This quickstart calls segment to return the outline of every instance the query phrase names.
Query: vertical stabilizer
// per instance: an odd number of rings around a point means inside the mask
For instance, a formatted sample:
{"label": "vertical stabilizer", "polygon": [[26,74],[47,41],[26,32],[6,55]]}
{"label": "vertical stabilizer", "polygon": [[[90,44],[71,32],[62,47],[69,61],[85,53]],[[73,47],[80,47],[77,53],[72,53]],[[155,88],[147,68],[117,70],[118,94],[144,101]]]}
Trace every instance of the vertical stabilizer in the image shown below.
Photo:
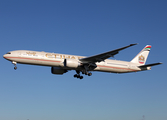
{"label": "vertical stabilizer", "polygon": [[145,64],[149,53],[151,48],[151,45],[148,45],[145,47],[144,48],[142,51],[140,51],[138,55],[131,60],[132,63],[137,63],[143,65]]}

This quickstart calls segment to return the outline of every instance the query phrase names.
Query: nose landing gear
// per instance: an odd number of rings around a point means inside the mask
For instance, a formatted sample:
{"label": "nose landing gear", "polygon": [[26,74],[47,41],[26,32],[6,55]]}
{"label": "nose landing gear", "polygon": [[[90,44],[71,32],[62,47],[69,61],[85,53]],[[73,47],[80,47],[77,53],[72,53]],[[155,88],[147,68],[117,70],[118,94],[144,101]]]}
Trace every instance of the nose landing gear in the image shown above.
{"label": "nose landing gear", "polygon": [[17,62],[13,61],[12,60],[12,64],[14,64],[15,68],[14,66],[15,71],[17,68],[16,64],[17,66]]}

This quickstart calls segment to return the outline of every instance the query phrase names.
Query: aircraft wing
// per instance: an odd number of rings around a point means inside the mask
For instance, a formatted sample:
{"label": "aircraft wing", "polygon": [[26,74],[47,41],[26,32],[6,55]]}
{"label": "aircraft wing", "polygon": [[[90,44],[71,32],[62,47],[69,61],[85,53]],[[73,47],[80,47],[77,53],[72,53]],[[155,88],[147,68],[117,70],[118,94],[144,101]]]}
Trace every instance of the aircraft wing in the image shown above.
{"label": "aircraft wing", "polygon": [[96,55],[84,58],[80,59],[80,61],[85,62],[91,62],[92,63],[104,61],[106,59],[110,57],[112,57],[117,54],[119,53],[119,51],[123,50],[129,47],[136,45],[137,44],[130,44],[130,45],[123,47],[110,51]]}
{"label": "aircraft wing", "polygon": [[154,66],[156,65],[163,64],[160,62],[158,63],[148,64],[140,66],[137,66],[141,68]]}

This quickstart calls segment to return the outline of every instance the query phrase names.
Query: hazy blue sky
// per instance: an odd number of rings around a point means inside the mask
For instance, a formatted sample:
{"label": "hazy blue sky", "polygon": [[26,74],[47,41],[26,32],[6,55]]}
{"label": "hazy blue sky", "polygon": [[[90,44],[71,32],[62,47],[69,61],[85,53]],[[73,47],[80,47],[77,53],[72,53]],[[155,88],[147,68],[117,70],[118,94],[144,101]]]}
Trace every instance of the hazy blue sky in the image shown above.
{"label": "hazy blue sky", "polygon": [[[167,38],[167,0],[76,0],[57,0],[53,1],[47,0],[0,0],[0,53],[1,57],[0,94],[0,120],[89,120],[167,120],[167,75],[166,64],[167,58],[166,54]],[[132,43],[140,43],[121,52],[112,59],[129,61],[146,45],[153,45],[148,58],[147,63],[162,62],[165,64],[153,67],[151,71],[137,72],[139,73],[118,74],[94,72],[91,77],[85,76],[83,80],[72,78],[76,71],[71,71],[61,76],[51,74],[50,67],[46,67],[18,64],[18,68],[15,72],[13,64],[3,58],[3,54],[9,51],[23,49],[28,50],[43,51],[68,54],[88,56],[104,52],[131,44]]]}

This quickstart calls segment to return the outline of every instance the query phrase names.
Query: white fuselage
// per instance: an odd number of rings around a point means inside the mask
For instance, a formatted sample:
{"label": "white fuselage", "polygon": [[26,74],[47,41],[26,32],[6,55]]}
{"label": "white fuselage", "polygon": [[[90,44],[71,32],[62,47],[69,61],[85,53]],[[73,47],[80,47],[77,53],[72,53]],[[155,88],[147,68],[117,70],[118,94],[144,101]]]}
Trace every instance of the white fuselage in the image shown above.
{"label": "white fuselage", "polygon": [[[42,52],[33,51],[25,50],[18,50],[16,51],[11,51],[10,54],[8,53],[3,56],[6,59],[10,61],[19,63],[24,64],[39,65],[44,66],[59,67],[65,69],[77,70],[81,68],[77,67],[79,68],[73,68],[65,67],[64,64],[64,59],[71,59],[77,61],[80,65],[80,63],[82,64],[79,59],[84,58],[86,57],[82,56],[70,55],[54,53]],[[142,69],[138,67],[139,64],[134,63],[130,62],[122,61],[107,59],[105,61],[99,62],[96,63],[97,67],[92,71],[98,71],[116,73],[120,73],[135,72],[139,71],[151,69],[149,67]]]}

